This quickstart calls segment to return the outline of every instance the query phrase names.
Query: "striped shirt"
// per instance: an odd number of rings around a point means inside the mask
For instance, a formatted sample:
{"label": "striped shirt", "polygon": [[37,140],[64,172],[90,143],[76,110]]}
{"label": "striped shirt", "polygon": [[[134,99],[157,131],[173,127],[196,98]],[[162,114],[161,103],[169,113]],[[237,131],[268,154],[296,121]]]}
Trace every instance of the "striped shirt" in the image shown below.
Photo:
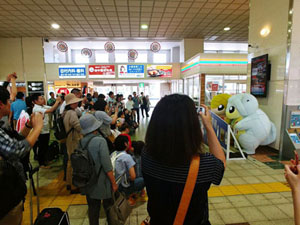
{"label": "striped shirt", "polygon": [[[172,224],[176,214],[187,177],[189,169],[189,165],[174,167],[167,166],[157,161],[144,151],[142,153],[142,170],[149,199],[148,202],[148,212],[151,218],[151,225]],[[193,194],[184,224],[189,225],[206,225],[210,224],[208,218],[208,205],[207,192],[212,183],[218,185],[222,180],[224,172],[224,163],[211,154],[207,153],[200,155],[200,165],[195,188]]]}

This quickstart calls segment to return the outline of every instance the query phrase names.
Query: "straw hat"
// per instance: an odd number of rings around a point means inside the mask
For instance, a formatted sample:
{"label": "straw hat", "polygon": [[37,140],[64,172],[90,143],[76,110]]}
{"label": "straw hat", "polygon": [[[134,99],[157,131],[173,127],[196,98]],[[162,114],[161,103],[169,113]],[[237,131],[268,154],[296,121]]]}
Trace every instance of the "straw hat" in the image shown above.
{"label": "straw hat", "polygon": [[68,105],[80,102],[84,99],[77,98],[73,93],[70,94],[66,95],[65,99],[66,103],[66,105]]}
{"label": "straw hat", "polygon": [[90,114],[84,114],[80,119],[81,133],[84,135],[88,134],[98,129],[103,123],[103,121],[100,121],[95,118],[96,117]]}

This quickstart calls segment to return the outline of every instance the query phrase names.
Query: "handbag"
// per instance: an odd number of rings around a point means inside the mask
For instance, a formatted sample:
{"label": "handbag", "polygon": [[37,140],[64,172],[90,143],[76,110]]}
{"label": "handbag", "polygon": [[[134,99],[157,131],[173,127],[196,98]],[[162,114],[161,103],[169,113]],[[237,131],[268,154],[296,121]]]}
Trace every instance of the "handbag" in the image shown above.
{"label": "handbag", "polygon": [[107,216],[108,224],[113,225],[124,225],[127,219],[131,213],[132,209],[132,208],[129,204],[126,198],[123,194],[118,191],[112,194],[113,204],[108,208],[107,212]]}
{"label": "handbag", "polygon": [[[185,218],[190,202],[193,193],[197,178],[200,164],[200,156],[198,155],[193,157],[191,162],[190,164],[188,176],[185,184],[183,193],[181,197],[180,203],[174,220],[173,225],[183,225]],[[140,224],[143,225],[150,225],[150,218],[149,216]]]}

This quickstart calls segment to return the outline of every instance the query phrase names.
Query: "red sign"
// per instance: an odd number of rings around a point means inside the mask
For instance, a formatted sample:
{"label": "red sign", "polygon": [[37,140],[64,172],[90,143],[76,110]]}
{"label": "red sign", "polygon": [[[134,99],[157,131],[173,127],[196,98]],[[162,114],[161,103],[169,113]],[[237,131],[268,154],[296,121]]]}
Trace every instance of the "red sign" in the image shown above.
{"label": "red sign", "polygon": [[70,93],[68,89],[66,88],[59,88],[58,90],[58,94],[65,93],[66,95]]}
{"label": "red sign", "polygon": [[217,84],[212,84],[211,88],[212,86],[212,91],[218,91],[219,85]]}
{"label": "red sign", "polygon": [[89,65],[89,77],[92,78],[114,78],[115,76],[115,66],[113,65]]}

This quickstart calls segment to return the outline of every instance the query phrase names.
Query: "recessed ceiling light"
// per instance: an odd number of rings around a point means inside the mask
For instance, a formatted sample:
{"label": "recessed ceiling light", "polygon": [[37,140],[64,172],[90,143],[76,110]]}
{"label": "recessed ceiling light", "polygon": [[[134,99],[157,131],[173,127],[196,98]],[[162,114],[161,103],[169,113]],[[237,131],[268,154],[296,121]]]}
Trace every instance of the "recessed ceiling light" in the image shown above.
{"label": "recessed ceiling light", "polygon": [[228,31],[232,28],[229,27],[226,27],[225,26],[224,31]]}
{"label": "recessed ceiling light", "polygon": [[60,28],[60,25],[55,23],[51,25],[53,27],[51,28],[58,29]]}
{"label": "recessed ceiling light", "polygon": [[141,29],[145,30],[148,29],[148,25],[146,24],[142,24],[141,27]]}

